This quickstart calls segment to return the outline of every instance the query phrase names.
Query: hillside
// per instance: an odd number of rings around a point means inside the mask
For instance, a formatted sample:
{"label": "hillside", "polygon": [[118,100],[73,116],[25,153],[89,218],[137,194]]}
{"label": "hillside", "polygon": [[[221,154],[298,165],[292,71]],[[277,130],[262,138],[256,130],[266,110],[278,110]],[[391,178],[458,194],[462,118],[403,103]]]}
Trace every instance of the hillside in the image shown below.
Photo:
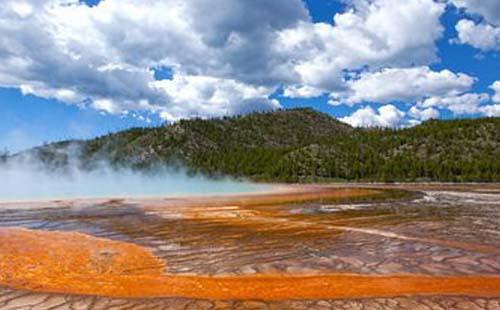
{"label": "hillside", "polygon": [[161,164],[181,164],[193,171],[215,175],[224,174],[267,181],[380,181],[500,181],[500,118],[490,118],[470,120],[428,121],[416,127],[398,130],[384,129],[355,129],[327,115],[308,109],[295,109],[229,118],[206,120],[186,120],[172,125],[153,128],[137,128],[87,141],[70,141],[53,144],[31,150],[31,154],[52,165],[63,166],[68,164],[75,155],[83,166],[90,169],[97,162],[105,160],[116,166],[131,166],[138,169],[146,169]]}

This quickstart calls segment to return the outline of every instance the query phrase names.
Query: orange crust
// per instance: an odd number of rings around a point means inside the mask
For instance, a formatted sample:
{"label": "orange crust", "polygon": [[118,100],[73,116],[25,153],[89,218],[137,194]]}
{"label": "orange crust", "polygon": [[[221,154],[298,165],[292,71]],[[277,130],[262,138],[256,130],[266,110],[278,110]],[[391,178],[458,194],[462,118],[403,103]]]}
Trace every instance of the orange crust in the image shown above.
{"label": "orange crust", "polygon": [[500,296],[500,276],[474,276],[434,277],[419,275],[397,275],[379,276],[344,274],[298,275],[285,275],[277,274],[225,277],[187,276],[176,276],[162,273],[164,265],[146,249],[136,245],[92,237],[79,233],[45,232],[13,228],[0,230],[0,284],[12,288],[46,292],[117,297],[150,298],[155,297],[176,297],[233,300],[255,299],[268,300],[383,297],[409,295],[462,295],[487,297]]}

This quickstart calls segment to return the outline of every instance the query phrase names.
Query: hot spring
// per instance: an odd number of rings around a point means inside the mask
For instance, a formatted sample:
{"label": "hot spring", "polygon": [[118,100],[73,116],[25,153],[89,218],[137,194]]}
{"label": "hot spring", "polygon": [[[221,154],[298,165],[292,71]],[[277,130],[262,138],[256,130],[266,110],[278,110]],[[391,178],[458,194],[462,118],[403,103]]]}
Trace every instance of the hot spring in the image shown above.
{"label": "hot spring", "polygon": [[0,167],[0,201],[31,201],[65,199],[88,198],[166,196],[206,195],[219,194],[227,194],[257,192],[268,190],[271,186],[243,181],[230,178],[218,178],[214,179],[203,175],[190,175],[182,169],[173,169],[163,168],[153,174],[147,174],[126,169],[120,170],[105,168],[92,171],[83,171],[75,169],[67,173],[59,173],[49,172],[25,165],[8,165]]}

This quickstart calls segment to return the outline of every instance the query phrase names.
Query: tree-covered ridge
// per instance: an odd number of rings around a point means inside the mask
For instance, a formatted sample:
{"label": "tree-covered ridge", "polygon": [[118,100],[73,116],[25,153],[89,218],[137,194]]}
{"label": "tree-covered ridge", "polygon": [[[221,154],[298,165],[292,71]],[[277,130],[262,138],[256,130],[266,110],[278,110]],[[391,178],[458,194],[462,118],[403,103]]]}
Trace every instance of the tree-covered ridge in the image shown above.
{"label": "tree-covered ridge", "polygon": [[[136,128],[84,142],[76,142],[81,162],[90,167],[96,162],[105,159],[118,166],[123,165],[142,169],[165,163],[185,165],[193,171],[211,174],[225,174],[269,181],[380,181],[500,181],[500,118],[443,121],[431,120],[413,128],[399,129],[355,129],[327,115],[308,109],[296,109],[228,118],[207,120],[184,120],[172,125],[153,128]],[[33,151],[47,162],[63,163],[69,161],[68,152],[59,151],[75,144],[66,142],[38,148]]]}
{"label": "tree-covered ridge", "polygon": [[314,144],[289,154],[280,161],[280,168],[275,169],[275,176],[282,175],[282,171],[288,171],[283,174],[307,178],[311,176],[349,180],[388,181],[500,181],[500,119],[491,119],[443,121],[429,121],[417,127],[399,130],[381,129],[357,129],[353,135],[334,138],[325,144]]}

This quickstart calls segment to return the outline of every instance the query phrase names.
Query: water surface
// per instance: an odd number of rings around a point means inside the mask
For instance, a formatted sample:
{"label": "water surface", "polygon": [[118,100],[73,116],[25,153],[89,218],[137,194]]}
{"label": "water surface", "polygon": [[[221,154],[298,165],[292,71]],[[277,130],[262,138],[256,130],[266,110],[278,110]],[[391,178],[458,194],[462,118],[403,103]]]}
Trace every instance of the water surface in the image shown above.
{"label": "water surface", "polygon": [[261,184],[257,184],[246,181],[224,178],[215,179],[199,175],[189,175],[183,171],[165,170],[152,175],[148,175],[127,170],[123,171],[106,170],[90,172],[73,171],[67,174],[56,174],[38,171],[19,169],[0,169],[0,201],[31,201],[61,199],[90,198],[117,197],[173,196],[226,194],[259,192],[269,190],[272,186]]}

